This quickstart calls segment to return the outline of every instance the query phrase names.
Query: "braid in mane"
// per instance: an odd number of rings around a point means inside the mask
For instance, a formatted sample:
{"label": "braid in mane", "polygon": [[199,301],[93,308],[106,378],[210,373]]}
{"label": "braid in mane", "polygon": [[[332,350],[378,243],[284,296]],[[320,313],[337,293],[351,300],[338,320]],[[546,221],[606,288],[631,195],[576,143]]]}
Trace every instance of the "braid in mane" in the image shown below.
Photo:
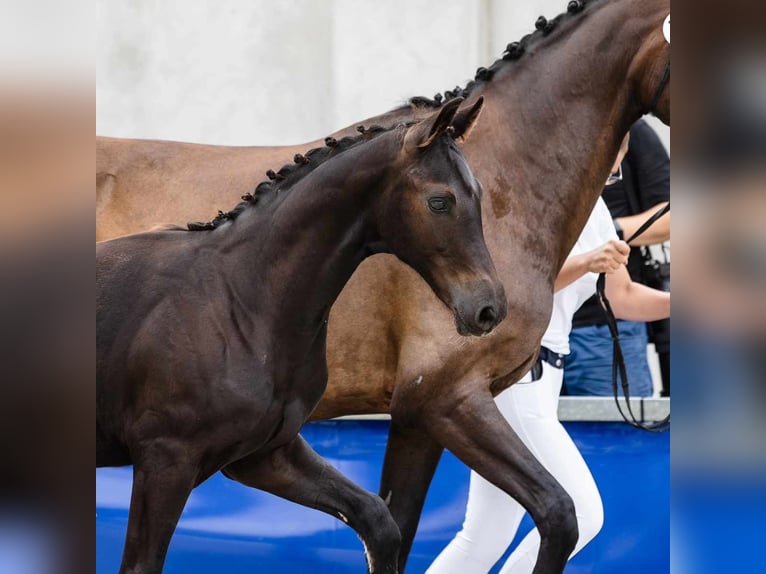
{"label": "braid in mane", "polygon": [[[561,21],[570,18],[584,10],[586,4],[585,0],[570,0],[567,6],[567,12],[559,15],[551,20],[547,20],[544,16],[540,16],[535,23],[535,32],[526,35],[519,41],[509,43],[500,59],[496,60],[489,68],[483,67],[478,68],[473,80],[469,81],[464,88],[458,86],[452,90],[445,91],[443,95],[439,92],[432,98],[417,96],[410,99],[407,105],[417,108],[440,108],[443,104],[456,97],[468,97],[479,82],[489,82],[505,62],[517,60],[523,56],[529,44],[541,37],[546,37],[553,32]],[[594,0],[586,0],[590,2]]]}
{"label": "braid in mane", "polygon": [[269,180],[258,184],[253,193],[246,193],[241,197],[242,201],[231,210],[226,212],[221,211],[211,220],[207,222],[189,222],[186,227],[190,231],[204,231],[216,229],[224,223],[236,219],[242,212],[258,203],[261,198],[274,192],[287,190],[310,173],[318,166],[339,154],[359,144],[370,140],[381,134],[392,130],[403,124],[399,123],[388,128],[376,125],[366,128],[362,126],[357,126],[358,136],[348,136],[337,140],[331,136],[324,139],[325,146],[311,149],[304,154],[295,154],[294,163],[285,165],[277,171],[270,169],[265,173]]}

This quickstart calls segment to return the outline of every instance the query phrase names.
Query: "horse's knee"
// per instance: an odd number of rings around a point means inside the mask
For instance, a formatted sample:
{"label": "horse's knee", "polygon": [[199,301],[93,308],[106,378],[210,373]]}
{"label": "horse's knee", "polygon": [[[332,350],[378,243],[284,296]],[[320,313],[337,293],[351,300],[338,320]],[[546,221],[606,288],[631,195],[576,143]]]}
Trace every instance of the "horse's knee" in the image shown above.
{"label": "horse's knee", "polygon": [[[355,506],[356,512],[350,523],[363,542],[368,563],[369,571],[382,574],[394,574],[397,569],[401,546],[401,534],[386,505],[380,497],[371,494],[358,500]],[[341,515],[342,520],[349,523],[349,519]]]}
{"label": "horse's knee", "polygon": [[363,508],[362,513],[364,522],[372,527],[375,539],[383,548],[399,548],[401,544],[401,536],[400,531],[388,508],[383,499],[376,495],[371,495]]}

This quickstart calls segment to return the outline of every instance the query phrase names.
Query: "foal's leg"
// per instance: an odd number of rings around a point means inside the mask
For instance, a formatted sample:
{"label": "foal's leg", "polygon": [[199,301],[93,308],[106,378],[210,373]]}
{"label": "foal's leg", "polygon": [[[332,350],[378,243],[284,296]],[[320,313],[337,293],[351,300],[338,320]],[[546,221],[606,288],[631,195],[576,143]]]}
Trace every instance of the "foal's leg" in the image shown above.
{"label": "foal's leg", "polygon": [[399,559],[399,571],[403,573],[416,531],[428,489],[444,448],[420,429],[406,428],[399,424],[393,413],[384,462],[379,494],[386,502],[401,532],[402,544]]}
{"label": "foal's leg", "polygon": [[267,491],[294,502],[323,511],[349,524],[359,535],[365,546],[370,574],[396,574],[400,542],[399,531],[382,499],[362,489],[350,481],[312,450],[302,437],[296,436],[293,440],[265,456],[249,456],[228,465],[223,471],[226,476],[246,485]]}
{"label": "foal's leg", "polygon": [[139,455],[134,457],[133,485],[125,547],[119,574],[161,574],[170,540],[188,497],[196,482],[199,469],[195,464],[190,463],[180,446],[158,441],[143,448]]}
{"label": "foal's leg", "polygon": [[578,530],[574,506],[571,498],[555,479],[535,458],[518,437],[497,408],[487,388],[477,389],[461,396],[461,400],[453,404],[442,401],[429,410],[425,423],[432,437],[474,470],[518,501],[531,515],[541,536],[541,543],[533,574],[560,574],[577,542]]}

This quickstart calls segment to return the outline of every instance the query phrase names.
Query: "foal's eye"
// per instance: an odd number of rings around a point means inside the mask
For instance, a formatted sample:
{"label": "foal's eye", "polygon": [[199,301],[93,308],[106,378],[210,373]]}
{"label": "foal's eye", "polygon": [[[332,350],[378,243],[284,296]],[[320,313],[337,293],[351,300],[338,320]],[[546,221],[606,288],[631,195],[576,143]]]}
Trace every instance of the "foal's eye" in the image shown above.
{"label": "foal's eye", "polygon": [[450,203],[448,199],[441,197],[433,197],[428,199],[428,205],[430,210],[435,213],[447,213],[450,208]]}

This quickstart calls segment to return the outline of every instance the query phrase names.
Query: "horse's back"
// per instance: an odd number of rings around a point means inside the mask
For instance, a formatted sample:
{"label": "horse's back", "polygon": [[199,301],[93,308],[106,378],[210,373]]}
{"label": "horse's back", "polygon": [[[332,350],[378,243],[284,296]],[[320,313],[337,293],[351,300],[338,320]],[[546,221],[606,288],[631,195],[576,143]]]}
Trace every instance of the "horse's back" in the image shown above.
{"label": "horse's back", "polygon": [[97,226],[97,241],[147,230],[158,225],[169,224],[185,225],[188,221],[205,221],[211,219],[217,210],[226,211],[235,205],[243,194],[253,191],[257,184],[266,179],[267,169],[279,169],[283,164],[292,161],[293,154],[306,151],[306,145],[281,147],[234,147],[159,140],[124,139],[98,136],[96,140]]}

